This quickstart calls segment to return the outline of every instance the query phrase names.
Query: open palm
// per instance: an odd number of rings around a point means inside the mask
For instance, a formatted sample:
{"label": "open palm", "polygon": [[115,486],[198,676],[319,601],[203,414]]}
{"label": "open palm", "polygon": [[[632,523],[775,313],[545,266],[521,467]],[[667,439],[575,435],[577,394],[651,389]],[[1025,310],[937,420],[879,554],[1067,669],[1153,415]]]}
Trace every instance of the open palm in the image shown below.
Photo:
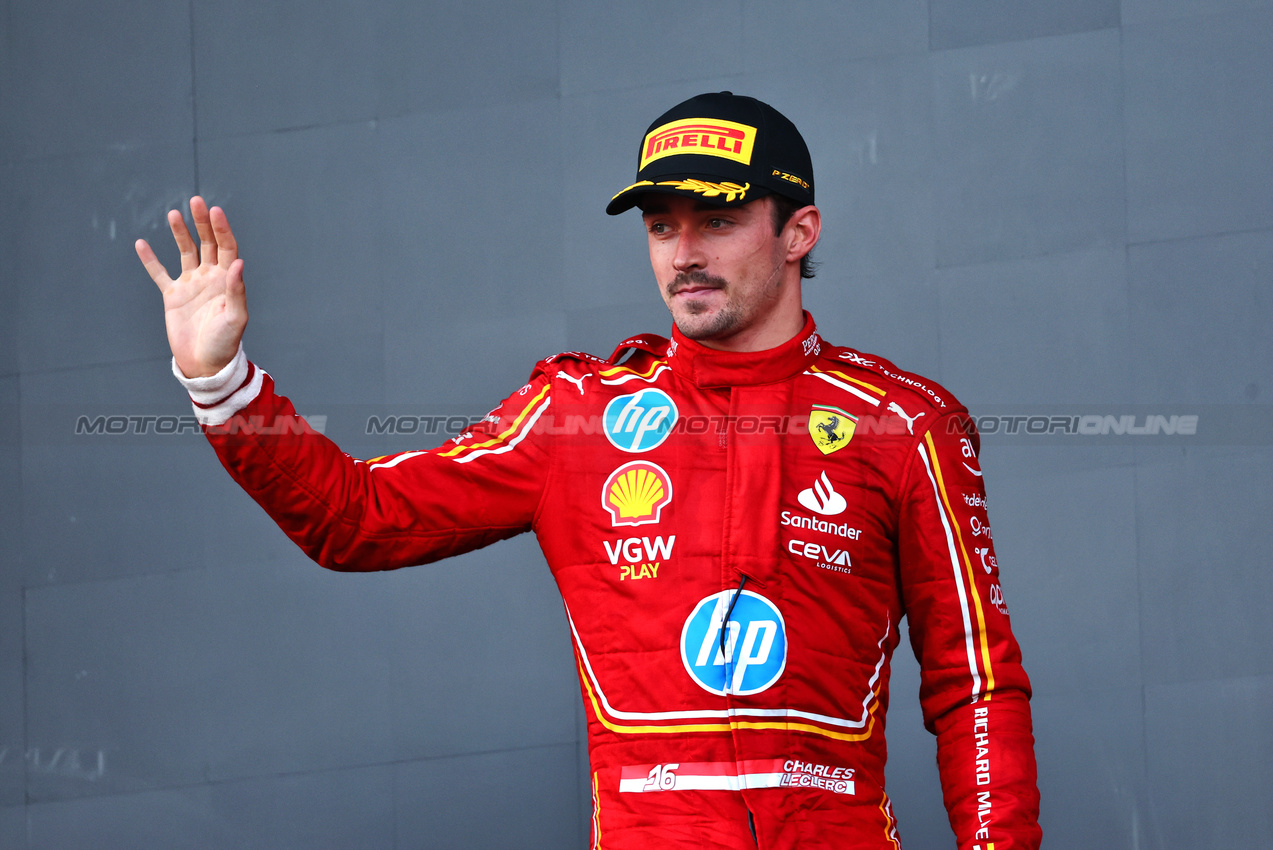
{"label": "open palm", "polygon": [[135,248],[142,263],[163,294],[167,337],[177,365],[186,377],[203,377],[215,374],[233,359],[248,320],[245,290],[242,277],[243,261],[239,259],[237,245],[224,212],[218,207],[209,208],[200,196],[190,199],[190,210],[201,241],[197,250],[181,213],[176,210],[169,211],[168,220],[181,257],[181,274],[173,279],[144,239],[137,240]]}

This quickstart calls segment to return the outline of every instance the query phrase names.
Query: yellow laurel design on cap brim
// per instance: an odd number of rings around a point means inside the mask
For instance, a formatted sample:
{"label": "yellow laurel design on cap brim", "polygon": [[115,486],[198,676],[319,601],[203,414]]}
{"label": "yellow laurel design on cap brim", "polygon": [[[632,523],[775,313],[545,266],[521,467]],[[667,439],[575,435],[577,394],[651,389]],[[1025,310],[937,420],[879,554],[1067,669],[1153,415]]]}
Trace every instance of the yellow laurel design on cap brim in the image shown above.
{"label": "yellow laurel design on cap brim", "polygon": [[685,180],[663,181],[656,185],[667,186],[686,191],[692,191],[705,197],[717,197],[723,194],[727,203],[743,199],[750,188],[750,183],[740,185],[732,182],[715,183],[697,179],[689,179]]}
{"label": "yellow laurel design on cap brim", "polygon": [[623,194],[633,189],[644,186],[654,185],[652,181],[644,180],[645,181],[640,181],[629,186],[612,196],[611,201]]}

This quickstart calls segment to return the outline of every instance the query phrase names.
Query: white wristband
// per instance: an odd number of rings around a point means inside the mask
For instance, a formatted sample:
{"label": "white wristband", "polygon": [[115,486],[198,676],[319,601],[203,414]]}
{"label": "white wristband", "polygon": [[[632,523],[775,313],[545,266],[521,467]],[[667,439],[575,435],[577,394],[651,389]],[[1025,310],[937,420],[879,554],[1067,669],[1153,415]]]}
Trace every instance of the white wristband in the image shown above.
{"label": "white wristband", "polygon": [[173,357],[172,370],[174,375],[188,391],[196,417],[201,424],[214,426],[223,424],[232,416],[253,400],[260,392],[264,373],[249,362],[241,344],[233,359],[215,375],[203,377],[188,378],[181,371]]}

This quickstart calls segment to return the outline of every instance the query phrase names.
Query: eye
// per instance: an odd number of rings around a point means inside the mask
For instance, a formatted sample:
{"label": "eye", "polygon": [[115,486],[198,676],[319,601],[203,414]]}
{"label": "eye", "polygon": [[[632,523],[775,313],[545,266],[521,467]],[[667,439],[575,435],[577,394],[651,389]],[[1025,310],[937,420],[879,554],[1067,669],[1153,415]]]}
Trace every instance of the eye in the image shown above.
{"label": "eye", "polygon": [[707,224],[708,229],[718,230],[726,228],[732,223],[729,219],[720,217],[715,217],[708,219]]}
{"label": "eye", "polygon": [[655,235],[661,235],[668,232],[668,225],[662,222],[656,221],[648,224],[647,227],[648,232]]}

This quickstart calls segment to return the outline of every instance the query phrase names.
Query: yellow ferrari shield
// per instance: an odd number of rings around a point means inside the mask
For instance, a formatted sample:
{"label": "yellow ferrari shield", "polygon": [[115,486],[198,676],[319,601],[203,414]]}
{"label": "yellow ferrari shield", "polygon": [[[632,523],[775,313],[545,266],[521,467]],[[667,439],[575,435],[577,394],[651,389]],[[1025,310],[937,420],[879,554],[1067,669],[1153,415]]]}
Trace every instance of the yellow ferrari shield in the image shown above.
{"label": "yellow ferrari shield", "polygon": [[856,417],[838,408],[827,405],[813,405],[810,413],[808,428],[814,443],[824,455],[832,453],[846,446],[853,436],[857,422]]}

